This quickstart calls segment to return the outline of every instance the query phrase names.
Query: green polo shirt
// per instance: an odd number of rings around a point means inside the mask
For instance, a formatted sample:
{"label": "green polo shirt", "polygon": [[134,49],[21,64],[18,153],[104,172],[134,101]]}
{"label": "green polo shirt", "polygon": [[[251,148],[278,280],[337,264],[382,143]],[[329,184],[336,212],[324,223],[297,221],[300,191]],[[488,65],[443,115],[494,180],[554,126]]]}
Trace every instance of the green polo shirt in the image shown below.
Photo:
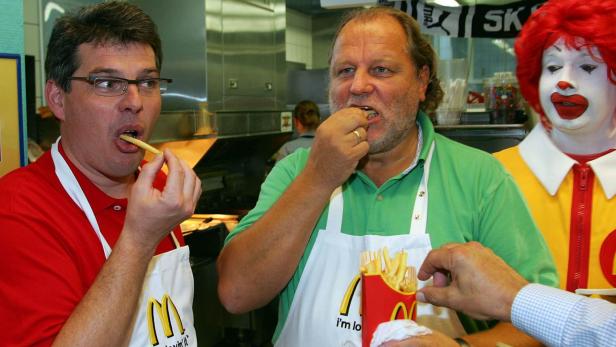
{"label": "green polo shirt", "polygon": [[[434,248],[452,242],[477,241],[490,248],[529,281],[554,286],[559,284],[554,264],[548,249],[532,218],[520,193],[512,178],[492,156],[485,152],[460,144],[436,133],[428,117],[421,112],[417,118],[423,134],[423,145],[417,165],[407,172],[399,173],[378,188],[363,172],[354,173],[346,182],[343,192],[343,232],[352,235],[395,235],[409,233],[414,201],[423,173],[423,168],[431,143],[435,142],[428,185],[428,215],[427,230]],[[226,243],[250,226],[266,212],[299,174],[308,160],[309,150],[299,149],[276,165],[263,184],[257,204],[227,238]],[[318,232],[326,226],[328,209],[327,205],[320,217],[294,275],[279,296],[279,318],[274,340],[278,337],[287,317],[294,295]],[[475,321],[460,314],[461,320],[468,334],[484,329],[496,323]]]}

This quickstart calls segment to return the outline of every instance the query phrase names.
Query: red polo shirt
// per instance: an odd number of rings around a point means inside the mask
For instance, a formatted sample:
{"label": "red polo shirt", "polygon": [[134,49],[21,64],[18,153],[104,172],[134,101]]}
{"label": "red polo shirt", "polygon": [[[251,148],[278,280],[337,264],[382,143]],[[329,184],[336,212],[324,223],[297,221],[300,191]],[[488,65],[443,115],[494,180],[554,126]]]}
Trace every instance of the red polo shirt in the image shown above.
{"label": "red polo shirt", "polygon": [[[95,279],[105,261],[102,245],[85,215],[64,190],[56,176],[51,155],[48,151],[37,162],[9,173],[0,179],[0,299],[0,325],[3,329],[0,345],[21,346],[49,346],[63,325]],[[62,154],[73,171],[93,210],[102,233],[112,249],[121,232],[126,214],[127,199],[112,199],[92,183],[73,165],[60,148]],[[174,246],[171,237],[167,237],[158,245],[157,254],[172,250]],[[166,177],[163,173],[158,173],[153,185],[160,190],[164,188]],[[183,246],[184,242],[180,229],[176,227],[173,232]]]}

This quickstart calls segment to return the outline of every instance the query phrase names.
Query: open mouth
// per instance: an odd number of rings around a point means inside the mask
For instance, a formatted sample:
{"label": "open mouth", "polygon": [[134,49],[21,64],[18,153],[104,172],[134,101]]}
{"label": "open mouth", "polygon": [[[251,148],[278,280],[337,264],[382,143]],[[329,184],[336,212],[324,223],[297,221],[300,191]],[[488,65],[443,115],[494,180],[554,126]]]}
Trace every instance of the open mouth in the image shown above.
{"label": "open mouth", "polygon": [[[138,125],[126,125],[118,130],[117,135],[116,145],[120,151],[127,153],[131,153],[139,151],[139,147],[133,142],[140,141],[144,135],[142,127]],[[129,141],[133,139],[136,141]]]}
{"label": "open mouth", "polygon": [[121,133],[124,134],[125,134],[131,137],[136,138],[138,137],[139,133],[137,130],[126,130]]}
{"label": "open mouth", "polygon": [[358,108],[359,108],[365,112],[366,112],[368,121],[369,124],[375,121],[379,114],[376,110],[369,106],[358,106]]}
{"label": "open mouth", "polygon": [[561,94],[557,93],[553,93],[550,98],[557,112],[562,119],[570,120],[575,119],[579,117],[585,112],[588,107],[588,100],[584,97],[577,94],[569,96],[565,96]]}

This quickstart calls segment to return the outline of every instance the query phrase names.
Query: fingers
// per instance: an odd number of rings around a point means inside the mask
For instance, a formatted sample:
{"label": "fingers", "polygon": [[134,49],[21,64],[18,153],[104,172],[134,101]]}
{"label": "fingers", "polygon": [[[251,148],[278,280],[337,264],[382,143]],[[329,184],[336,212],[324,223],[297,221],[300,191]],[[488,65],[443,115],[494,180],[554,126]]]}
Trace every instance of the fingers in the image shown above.
{"label": "fingers", "polygon": [[361,160],[368,152],[370,147],[366,139],[367,116],[364,111],[357,108],[344,108],[333,114],[318,127],[307,164],[304,170],[319,178],[317,185],[325,189],[333,189],[343,183],[357,168]]}
{"label": "fingers", "polygon": [[366,129],[362,127],[358,127],[350,132],[347,136],[347,137],[351,137],[353,138],[349,141],[351,142],[353,146],[355,146],[359,145],[367,140],[367,133]]}
{"label": "fingers", "polygon": [[437,275],[439,282],[442,278],[442,274],[450,273],[454,268],[456,264],[453,258],[454,254],[453,250],[457,248],[464,247],[465,244],[455,243],[449,243],[443,245],[438,249],[430,251],[423,263],[418,272],[418,278],[421,280],[426,280],[433,276],[436,272],[441,274]]}
{"label": "fingers", "polygon": [[151,161],[143,165],[139,174],[139,179],[135,183],[136,186],[149,188],[151,187],[158,171],[160,171],[165,161],[164,156],[162,155],[156,155]]}
{"label": "fingers", "polygon": [[322,137],[326,137],[330,139],[338,139],[342,138],[344,143],[352,147],[357,145],[366,139],[367,136],[366,129],[368,125],[367,117],[366,113],[358,108],[345,108],[338,111],[331,116],[317,129],[317,133]]}
{"label": "fingers", "polygon": [[196,178],[192,170],[187,163],[183,160],[179,160],[179,165],[180,163],[181,170],[184,175],[183,181],[184,183],[182,187],[183,197],[192,201],[193,201],[194,192],[196,183]]}
{"label": "fingers", "polygon": [[354,107],[346,108],[335,113],[341,115],[339,116],[344,117],[347,128],[343,130],[351,131],[357,128],[366,128],[368,125],[368,114],[364,111],[358,108]]}
{"label": "fingers", "polygon": [[185,161],[180,159],[169,151],[164,153],[168,159],[167,163],[168,169],[168,176],[166,185],[163,192],[164,197],[175,206],[184,211],[184,214],[189,215],[193,213],[201,193],[201,182],[190,166]]}
{"label": "fingers", "polygon": [[418,272],[418,279],[422,280],[426,280],[433,276],[433,274],[439,271],[445,270],[449,271],[448,264],[450,263],[448,258],[449,254],[446,249],[440,248],[435,250],[431,250],[425,259],[420,268]]}
{"label": "fingers", "polygon": [[[167,235],[171,229],[191,215],[194,211],[201,193],[201,182],[189,165],[167,149],[163,154],[156,157],[150,162],[144,165],[130,193],[126,219],[124,226],[124,231],[129,234],[142,245],[147,248],[156,246],[161,239]],[[164,163],[167,163],[168,175],[163,190],[153,187],[155,178]]]}
{"label": "fingers", "polygon": [[180,161],[171,151],[165,149],[164,154],[167,163],[168,171],[168,175],[165,187],[163,191],[163,196],[178,196],[181,192],[181,187],[183,186],[185,174]]}
{"label": "fingers", "polygon": [[448,285],[450,281],[449,280],[449,273],[444,272],[440,271],[438,271],[433,274],[433,285],[437,287],[443,287]]}
{"label": "fingers", "polygon": [[434,305],[441,306],[448,306],[449,302],[455,293],[450,287],[442,287],[442,288],[431,286],[427,286],[418,290],[417,299],[421,302],[425,302],[430,303]]}
{"label": "fingers", "polygon": [[339,110],[330,116],[326,121],[326,122],[330,123],[335,122],[340,130],[345,134],[349,134],[354,130],[360,128],[367,128],[368,124],[368,119],[367,113],[362,110],[358,108],[352,107],[344,108]]}

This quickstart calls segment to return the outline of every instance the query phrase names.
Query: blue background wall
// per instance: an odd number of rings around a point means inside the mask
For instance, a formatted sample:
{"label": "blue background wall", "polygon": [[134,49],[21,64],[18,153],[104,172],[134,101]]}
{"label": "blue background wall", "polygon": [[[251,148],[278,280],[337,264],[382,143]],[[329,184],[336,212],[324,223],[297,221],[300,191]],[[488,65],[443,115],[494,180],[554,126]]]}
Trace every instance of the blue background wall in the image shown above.
{"label": "blue background wall", "polygon": [[[24,45],[23,12],[23,0],[0,0],[0,53],[17,54],[21,56],[21,92],[22,100],[21,104],[22,124],[22,138],[26,140],[25,117],[25,87],[24,52]],[[22,151],[26,152],[26,141],[24,141]]]}

